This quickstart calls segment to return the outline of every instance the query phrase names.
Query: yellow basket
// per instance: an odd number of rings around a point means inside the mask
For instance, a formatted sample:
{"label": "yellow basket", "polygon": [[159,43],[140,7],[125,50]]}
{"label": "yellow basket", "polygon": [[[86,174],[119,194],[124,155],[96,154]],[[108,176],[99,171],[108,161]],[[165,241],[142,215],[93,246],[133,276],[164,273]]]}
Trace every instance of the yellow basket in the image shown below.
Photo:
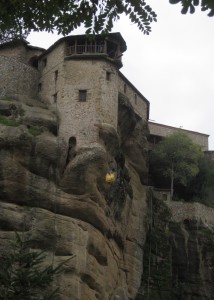
{"label": "yellow basket", "polygon": [[114,183],[116,179],[116,174],[112,172],[106,174],[106,178],[105,179],[107,183]]}

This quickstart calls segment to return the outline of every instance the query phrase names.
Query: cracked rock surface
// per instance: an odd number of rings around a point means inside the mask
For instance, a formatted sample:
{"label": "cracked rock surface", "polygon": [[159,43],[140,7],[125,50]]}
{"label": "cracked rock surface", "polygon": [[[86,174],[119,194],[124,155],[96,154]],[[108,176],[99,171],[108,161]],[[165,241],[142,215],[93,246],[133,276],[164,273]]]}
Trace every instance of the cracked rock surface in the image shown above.
{"label": "cracked rock surface", "polygon": [[[78,149],[74,143],[70,146],[63,142],[57,135],[58,119],[56,114],[44,107],[35,104],[34,106],[14,100],[0,100],[0,113],[2,117],[0,124],[0,248],[1,257],[10,247],[10,242],[18,232],[31,239],[31,249],[45,250],[48,254],[46,260],[56,265],[74,255],[72,259],[66,262],[64,272],[57,280],[56,284],[60,286],[60,295],[63,300],[96,300],[121,300],[134,299],[140,284],[142,270],[143,248],[146,232],[145,227],[146,205],[146,187],[142,184],[141,175],[147,173],[147,148],[146,135],[148,131],[147,127],[142,120],[136,118],[130,104],[122,103],[119,114],[123,115],[118,133],[108,124],[99,124],[100,141]],[[105,182],[105,175],[111,168],[117,173],[116,180],[112,185]],[[125,122],[130,115],[130,123]],[[135,162],[139,157],[139,164]]]}

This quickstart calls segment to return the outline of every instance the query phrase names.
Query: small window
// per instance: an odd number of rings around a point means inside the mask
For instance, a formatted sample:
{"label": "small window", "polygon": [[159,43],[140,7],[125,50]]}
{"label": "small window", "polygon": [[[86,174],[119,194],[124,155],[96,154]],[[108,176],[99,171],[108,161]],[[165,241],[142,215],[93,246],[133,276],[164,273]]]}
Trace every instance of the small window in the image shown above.
{"label": "small window", "polygon": [[37,69],[38,69],[38,57],[36,56],[34,56],[30,58],[28,62],[28,64]]}
{"label": "small window", "polygon": [[58,71],[57,69],[54,73],[54,78],[56,82],[58,78]]}
{"label": "small window", "polygon": [[126,95],[127,86],[128,85],[124,84],[124,92]]}
{"label": "small window", "polygon": [[55,104],[57,101],[58,96],[56,92],[53,96],[53,100]]}
{"label": "small window", "polygon": [[87,90],[79,90],[79,101],[82,102],[86,102],[87,94]]}
{"label": "small window", "polygon": [[69,149],[72,148],[74,148],[75,147],[77,142],[76,141],[76,137],[73,137],[73,136],[69,138]]}
{"label": "small window", "polygon": [[165,193],[162,194],[162,199],[165,201],[167,201],[167,194]]}
{"label": "small window", "polygon": [[40,82],[38,85],[38,92],[41,92],[42,88],[42,84]]}
{"label": "small window", "polygon": [[42,60],[43,66],[44,67],[46,67],[47,63],[47,58],[45,58]]}
{"label": "small window", "polygon": [[109,81],[110,81],[111,77],[111,72],[107,71],[106,74],[106,80]]}
{"label": "small window", "polygon": [[135,104],[137,104],[137,99],[138,101],[137,96],[137,94],[134,95],[135,99]]}

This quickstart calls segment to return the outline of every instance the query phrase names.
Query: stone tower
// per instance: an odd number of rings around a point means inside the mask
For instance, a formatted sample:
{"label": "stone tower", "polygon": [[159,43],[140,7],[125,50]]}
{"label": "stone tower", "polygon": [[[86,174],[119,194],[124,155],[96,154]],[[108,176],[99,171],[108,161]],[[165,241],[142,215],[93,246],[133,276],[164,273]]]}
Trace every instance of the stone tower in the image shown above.
{"label": "stone tower", "polygon": [[8,99],[21,100],[25,102],[36,98],[38,94],[37,91],[39,77],[39,73],[37,69],[38,59],[39,55],[43,54],[44,48],[35,47],[30,45],[24,40],[16,40],[6,43],[0,45],[0,99]]}
{"label": "stone tower", "polygon": [[121,60],[122,54],[126,49],[126,44],[122,37],[119,33],[113,33],[106,36],[99,35],[93,38],[89,38],[85,35],[70,36],[60,39],[39,57],[38,69],[40,73],[39,92],[41,99],[56,111],[60,120],[59,133],[59,137],[67,142],[72,137],[77,139],[77,145],[82,146],[97,141],[98,137],[98,130],[95,124],[107,123],[117,128],[118,100],[118,90],[119,80],[118,75],[119,69],[122,65]]}

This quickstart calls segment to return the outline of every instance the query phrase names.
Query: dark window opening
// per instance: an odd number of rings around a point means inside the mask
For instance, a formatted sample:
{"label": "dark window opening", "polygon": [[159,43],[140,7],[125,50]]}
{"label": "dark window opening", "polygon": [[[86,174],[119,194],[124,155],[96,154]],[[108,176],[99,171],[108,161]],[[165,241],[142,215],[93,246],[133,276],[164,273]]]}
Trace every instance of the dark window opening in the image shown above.
{"label": "dark window opening", "polygon": [[69,161],[73,159],[74,157],[75,159],[76,153],[76,143],[77,145],[76,137],[73,137],[73,136],[69,138],[68,149],[67,157],[66,162],[66,166],[69,162]]}
{"label": "dark window opening", "polygon": [[42,84],[40,82],[38,85],[38,91],[40,92],[42,89]]}
{"label": "dark window opening", "polygon": [[32,57],[29,59],[29,60],[28,64],[37,69],[38,69],[38,57],[36,56]]}
{"label": "dark window opening", "polygon": [[135,94],[134,98],[135,96],[135,104],[137,104],[137,94]]}
{"label": "dark window opening", "polygon": [[163,137],[155,135],[150,134],[147,139],[149,143],[154,144],[156,144],[163,140]]}
{"label": "dark window opening", "polygon": [[163,193],[162,195],[162,199],[165,201],[167,201],[167,194]]}
{"label": "dark window opening", "polygon": [[87,96],[87,90],[79,90],[79,101],[82,102],[86,102]]}
{"label": "dark window opening", "polygon": [[54,78],[56,82],[58,78],[58,71],[57,69],[54,73]]}
{"label": "dark window opening", "polygon": [[115,59],[117,55],[117,51],[118,47],[117,44],[116,44],[112,42],[108,42],[107,45],[107,53],[110,58]]}
{"label": "dark window opening", "polygon": [[106,73],[106,80],[109,81],[110,81],[111,77],[111,74],[108,70]]}
{"label": "dark window opening", "polygon": [[69,138],[69,149],[74,148],[76,145],[76,137],[73,137],[73,136]]}
{"label": "dark window opening", "polygon": [[45,58],[42,60],[43,66],[44,67],[46,67],[47,63],[47,58]]}
{"label": "dark window opening", "polygon": [[56,92],[53,96],[53,100],[55,104],[57,101],[58,96]]}

